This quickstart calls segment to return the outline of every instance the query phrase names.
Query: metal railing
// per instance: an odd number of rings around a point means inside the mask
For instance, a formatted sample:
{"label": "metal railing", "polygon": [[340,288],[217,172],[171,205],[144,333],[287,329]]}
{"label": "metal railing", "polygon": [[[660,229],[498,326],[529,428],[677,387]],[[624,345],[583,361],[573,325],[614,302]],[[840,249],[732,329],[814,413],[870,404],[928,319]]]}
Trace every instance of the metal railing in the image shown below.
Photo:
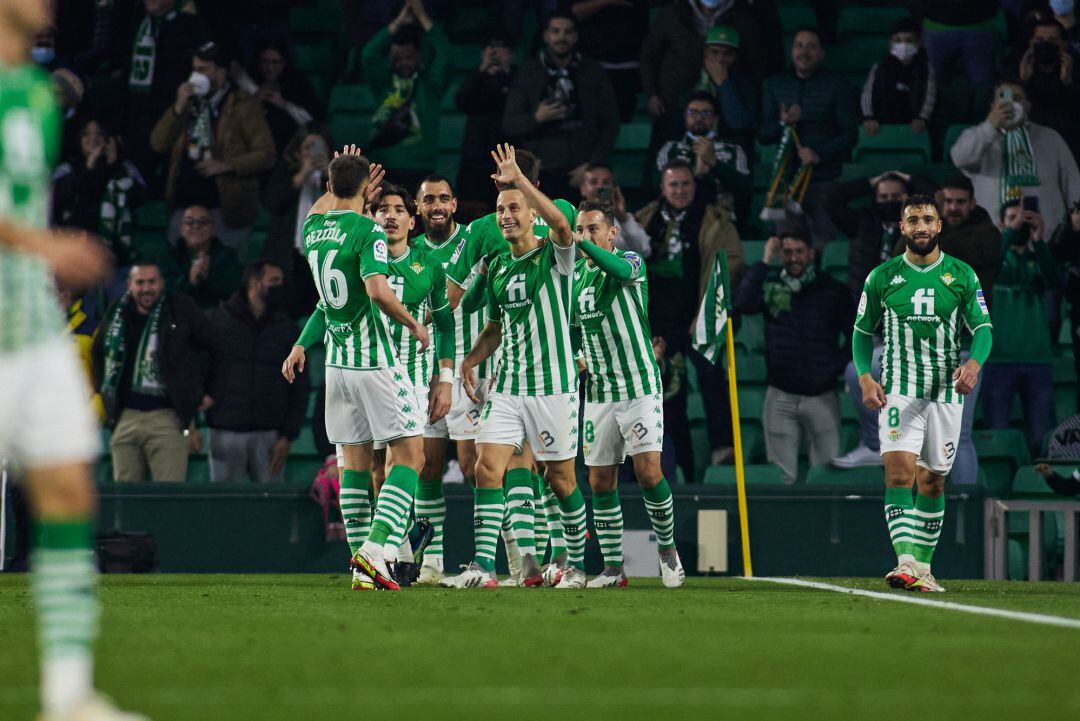
{"label": "metal railing", "polygon": [[1041,580],[1043,553],[1042,533],[1043,525],[1042,514],[1048,512],[1060,512],[1064,514],[1064,534],[1063,581],[1075,582],[1077,573],[1077,515],[1080,511],[1080,501],[1050,501],[986,499],[984,509],[984,578],[994,580],[1006,580],[1008,576],[1008,532],[1007,516],[1008,512],[1027,512],[1029,521],[1028,532],[1028,576],[1031,581]]}

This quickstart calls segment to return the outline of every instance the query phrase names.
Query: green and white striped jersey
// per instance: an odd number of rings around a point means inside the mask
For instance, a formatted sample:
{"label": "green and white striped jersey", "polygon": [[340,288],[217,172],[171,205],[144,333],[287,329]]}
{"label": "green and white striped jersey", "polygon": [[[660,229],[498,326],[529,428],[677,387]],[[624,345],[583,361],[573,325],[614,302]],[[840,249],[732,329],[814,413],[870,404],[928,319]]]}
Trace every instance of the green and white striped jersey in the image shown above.
{"label": "green and white striped jersey", "polygon": [[326,366],[353,369],[377,369],[396,365],[396,354],[386,318],[367,294],[364,280],[373,275],[389,275],[387,241],[383,228],[370,219],[351,211],[330,211],[323,215],[316,214],[308,217],[303,226],[304,250],[318,290],[326,319]]}
{"label": "green and white striped jersey", "polygon": [[[411,315],[423,324],[429,312],[435,312],[447,306],[445,275],[441,265],[419,248],[408,247],[402,255],[389,261],[388,284]],[[413,385],[427,386],[432,378],[435,350],[435,342],[430,343],[426,350],[421,350],[419,342],[402,324],[388,318],[391,336],[397,349],[399,363],[403,365]]]}
{"label": "green and white striped jersey", "polygon": [[502,326],[501,360],[495,374],[495,391],[518,396],[539,396],[569,393],[577,389],[577,377],[569,331],[572,309],[573,277],[576,246],[564,248],[552,242],[546,243],[517,258],[507,251],[495,257],[488,269],[488,305],[489,321]]}
{"label": "green and white striped jersey", "polygon": [[[487,310],[486,306],[472,313],[468,313],[459,305],[453,312],[455,327],[455,373],[459,372],[461,362],[470,350],[487,321]],[[468,230],[463,226],[457,224],[454,232],[447,240],[440,244],[434,244],[425,233],[414,240],[414,246],[422,248],[427,252],[429,258],[439,262],[444,270],[449,266],[450,260],[458,247],[468,237]],[[476,367],[477,378],[488,378],[493,359],[489,358]]]}
{"label": "green and white striped jersey", "polygon": [[586,399],[591,402],[613,402],[634,399],[662,392],[659,369],[652,351],[651,334],[648,318],[648,287],[644,262],[638,254],[614,249],[613,253],[630,264],[633,274],[630,280],[623,281],[609,275],[587,259],[580,259],[576,262],[574,277],[574,324],[580,326],[588,375],[586,383]]}
{"label": "green and white striped jersey", "polygon": [[[12,68],[0,67],[0,216],[20,225],[45,228],[47,222],[51,169],[57,153],[60,135],[60,118],[49,76],[31,63]],[[64,333],[65,324],[56,294],[51,269],[42,258],[0,246],[0,353],[10,353],[46,341]]]}
{"label": "green and white striped jersey", "polygon": [[855,331],[871,335],[883,324],[882,385],[885,393],[949,403],[963,403],[963,396],[955,392],[952,376],[960,364],[961,337],[964,327],[972,332],[991,323],[981,287],[972,267],[942,252],[939,260],[928,266],[917,266],[901,255],[878,266],[867,276],[855,323]]}

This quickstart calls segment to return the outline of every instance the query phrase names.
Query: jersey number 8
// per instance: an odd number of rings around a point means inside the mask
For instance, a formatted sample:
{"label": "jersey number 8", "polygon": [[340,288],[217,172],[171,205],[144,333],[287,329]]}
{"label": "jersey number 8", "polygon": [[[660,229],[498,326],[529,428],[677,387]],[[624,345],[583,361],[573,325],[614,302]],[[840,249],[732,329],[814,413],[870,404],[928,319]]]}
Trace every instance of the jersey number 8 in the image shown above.
{"label": "jersey number 8", "polygon": [[318,266],[318,251],[311,251],[307,257],[320,294],[324,301],[332,307],[338,309],[344,307],[348,301],[348,290],[345,274],[340,270],[332,267],[333,262],[339,250],[334,249],[328,252],[323,260],[321,272]]}

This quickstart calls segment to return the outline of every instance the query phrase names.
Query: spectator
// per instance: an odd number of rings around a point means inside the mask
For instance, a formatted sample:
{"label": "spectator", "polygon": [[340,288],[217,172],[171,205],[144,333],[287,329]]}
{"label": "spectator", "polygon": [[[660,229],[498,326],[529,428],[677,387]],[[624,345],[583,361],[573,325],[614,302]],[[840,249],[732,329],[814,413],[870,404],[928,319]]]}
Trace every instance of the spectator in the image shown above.
{"label": "spectator", "polygon": [[257,100],[228,81],[226,63],[219,48],[212,43],[206,43],[197,50],[191,62],[193,71],[189,79],[178,85],[174,104],[164,112],[151,134],[150,141],[155,153],[171,153],[165,196],[168,206],[174,210],[169,232],[170,242],[178,236],[181,209],[194,205],[210,208],[214,213],[219,238],[243,256],[258,209],[259,175],[273,166],[276,155],[272,136]]}
{"label": "spectator", "polygon": [[1032,456],[1039,455],[1050,424],[1053,405],[1053,343],[1044,299],[1047,293],[1059,290],[1063,275],[1044,241],[1042,219],[1037,212],[1023,209],[1020,201],[1011,201],[1001,208],[1001,221],[1003,262],[995,280],[994,304],[991,310],[997,348],[992,349],[984,369],[985,383],[982,401],[985,420],[989,428],[1008,428],[1014,397],[1019,392],[1024,411],[1025,434]]}
{"label": "spectator", "polygon": [[[112,432],[110,443],[114,477],[117,482],[140,482],[146,480],[148,470],[153,481],[182,481],[186,479],[190,428],[197,412],[208,410],[225,389],[228,359],[219,332],[189,297],[164,290],[164,281],[157,264],[138,260],[130,269],[128,293],[109,309],[95,338],[93,348],[95,386],[101,394],[105,410],[105,424]],[[204,366],[202,354],[209,354],[209,366]]]}
{"label": "spectator", "polygon": [[624,195],[616,182],[614,172],[609,166],[590,164],[585,170],[579,191],[582,201],[595,201],[612,207],[615,220],[615,226],[618,230],[614,243],[619,249],[636,252],[646,259],[651,255],[650,239],[632,214],[628,212]]}
{"label": "spectator", "polygon": [[899,231],[901,204],[912,194],[933,194],[937,184],[919,177],[897,171],[890,171],[868,179],[858,178],[837,184],[829,195],[827,207],[831,219],[841,232],[850,239],[848,275],[847,283],[854,299],[858,298],[862,291],[866,277],[873,268],[896,255],[902,242]]}
{"label": "spectator", "polygon": [[570,5],[570,12],[574,17],[579,35],[579,47],[582,54],[599,62],[606,72],[615,94],[621,122],[629,122],[632,118],[641,86],[641,72],[640,57],[641,49],[649,24],[649,13],[650,3],[646,0],[577,0]]}
{"label": "spectator", "polygon": [[132,212],[146,196],[145,182],[136,167],[122,156],[123,140],[108,131],[101,121],[92,116],[84,120],[79,132],[79,146],[75,155],[57,167],[53,179],[52,224],[77,227],[98,235],[108,244],[116,265],[123,278],[118,278],[122,293],[127,269],[133,258],[131,230]]}
{"label": "spectator", "polygon": [[719,139],[740,145],[749,157],[752,153],[756,116],[760,103],[757,86],[743,71],[739,63],[740,36],[736,30],[728,26],[719,26],[710,29],[706,38],[701,74],[695,90],[705,92],[715,97],[717,110],[715,132]]}
{"label": "spectator", "polygon": [[189,296],[205,311],[212,310],[229,297],[240,281],[242,267],[236,252],[222,243],[216,236],[214,217],[205,206],[193,205],[183,210],[180,226],[181,243],[171,251],[171,261],[163,270],[168,290]]}
{"label": "spectator", "polygon": [[963,131],[949,153],[954,164],[973,180],[975,201],[996,216],[1005,201],[1026,196],[1035,196],[1046,225],[1045,232],[1051,235],[1064,216],[1070,200],[1080,196],[1080,174],[1075,160],[1061,136],[1055,130],[1029,121],[1031,106],[1022,87],[1016,81],[1004,80],[995,87],[995,97],[986,121]]}
{"label": "spectator", "polygon": [[144,178],[154,178],[157,162],[148,139],[161,114],[168,108],[178,87],[187,75],[193,51],[204,41],[204,27],[190,4],[178,11],[176,0],[142,0],[146,14],[139,23],[133,39],[118,39],[114,46],[118,52],[131,54],[114,59],[114,67],[127,67],[127,127],[125,135],[131,156]]}
{"label": "spectator", "polygon": [[1080,58],[1080,25],[1077,21],[1074,0],[1050,0],[1049,4],[1054,18],[1064,29],[1066,42],[1074,61]]}
{"label": "spectator", "polygon": [[618,134],[619,124],[617,101],[606,71],[595,61],[576,52],[577,36],[573,15],[554,13],[547,18],[543,35],[544,46],[538,58],[524,64],[515,77],[509,92],[503,118],[504,131],[538,156],[542,161],[540,181],[550,198],[571,198],[581,182],[581,177],[588,163],[605,163]]}
{"label": "spectator", "polygon": [[913,18],[903,18],[894,23],[890,31],[890,53],[872,67],[863,86],[861,101],[863,127],[868,134],[875,135],[881,124],[909,124],[915,133],[925,133],[936,103],[937,81],[934,70],[921,43],[921,27]]}
{"label": "spectator", "polygon": [[[698,91],[690,96],[684,112],[685,134],[677,140],[668,141],[661,146],[656,157],[656,164],[658,173],[672,160],[682,160],[692,167],[696,181],[704,194],[733,212],[739,207],[744,213],[748,212],[751,187],[750,168],[746,152],[741,145],[721,139],[718,135],[717,128],[720,113],[717,99],[706,91]],[[735,200],[738,196],[743,202],[737,206]]]}
{"label": "spectator", "polygon": [[[1080,378],[1080,198],[1074,196],[1068,213],[1058,226],[1050,240],[1050,250],[1057,261],[1066,267],[1067,272],[1065,282],[1065,298],[1069,305],[1073,342],[1074,365],[1076,373]],[[1080,387],[1078,389],[1077,407],[1080,408]]]}
{"label": "spectator", "polygon": [[366,148],[373,160],[385,166],[393,182],[413,188],[437,165],[441,100],[449,81],[451,68],[451,47],[443,31],[428,15],[421,0],[406,0],[398,16],[364,46],[361,57],[364,73],[378,104],[373,119],[374,133]]}
{"label": "spectator", "polygon": [[207,425],[211,429],[209,447],[211,480],[215,482],[238,482],[248,477],[256,483],[281,482],[291,443],[298,436],[306,411],[308,387],[305,373],[299,375],[299,383],[288,384],[281,374],[281,359],[288,355],[296,338],[296,323],[281,311],[286,298],[283,270],[267,261],[259,261],[245,268],[241,288],[210,315],[225,338],[229,363],[228,386],[207,415]]}
{"label": "spectator", "polygon": [[313,86],[306,76],[294,67],[284,37],[272,36],[260,40],[257,49],[257,63],[249,74],[238,66],[234,77],[238,88],[260,99],[276,148],[284,148],[298,130],[315,120],[324,120],[322,104]]}
{"label": "spectator", "polygon": [[502,121],[506,101],[516,69],[512,65],[512,52],[504,40],[498,38],[490,40],[481,54],[480,66],[463,80],[455,96],[456,107],[467,116],[457,178],[457,190],[462,218],[475,219],[489,212],[494,187],[491,178],[491,149],[503,140]]}
{"label": "spectator", "polygon": [[[636,213],[636,219],[645,229],[651,245],[647,271],[650,290],[649,320],[653,335],[662,339],[665,356],[678,366],[680,358],[689,358],[697,370],[699,388],[704,399],[708,432],[714,463],[731,460],[732,442],[727,384],[723,368],[712,364],[689,346],[689,333],[714,264],[715,254],[722,251],[727,254],[731,283],[734,287],[741,278],[745,262],[742,244],[728,211],[713,203],[702,193],[698,193],[691,166],[676,159],[661,173],[661,197]],[[687,416],[687,395],[684,385],[665,405],[666,431],[675,440],[678,463],[688,479],[694,477],[694,463]]]}
{"label": "spectator", "polygon": [[269,179],[264,190],[264,204],[271,217],[262,256],[283,270],[288,297],[285,309],[293,317],[309,314],[318,297],[304,252],[302,228],[308,213],[314,203],[325,191],[330,148],[336,147],[325,128],[317,124],[303,128],[290,140]]}
{"label": "spectator", "polygon": [[1080,111],[1080,85],[1074,78],[1074,60],[1066,44],[1064,28],[1052,18],[1035,22],[1028,45],[1019,61],[1018,74],[1031,107],[1030,121],[1052,128],[1059,133],[1068,145],[1075,160],[1080,149],[1080,124],[1076,123]]}
{"label": "spectator", "polygon": [[953,77],[953,66],[962,59],[967,80],[973,90],[976,104],[981,104],[989,94],[992,86],[998,40],[998,33],[993,23],[999,9],[999,0],[920,0],[913,5],[917,15],[923,17],[923,42],[937,78],[944,79]]}
{"label": "spectator", "polygon": [[836,230],[828,216],[826,200],[841,172],[841,167],[858,138],[858,123],[856,91],[842,74],[820,67],[825,55],[818,32],[812,28],[801,28],[794,34],[791,52],[793,70],[769,78],[764,85],[761,128],[757,137],[764,143],[776,143],[782,138],[785,126],[794,128],[799,140],[797,155],[801,163],[812,166],[812,176],[802,204],[815,246],[819,248],[834,237]]}
{"label": "spectator", "polygon": [[[797,475],[799,449],[804,436],[809,443],[811,466],[823,463],[834,457],[839,449],[840,412],[835,379],[850,358],[849,339],[855,316],[855,303],[844,285],[827,274],[815,272],[816,254],[805,232],[789,232],[767,241],[763,259],[748,269],[734,297],[734,308],[737,313],[764,314],[767,385],[763,414],[767,459],[782,469],[785,483],[794,484]],[[781,267],[773,265],[779,258]]]}
{"label": "spectator", "polygon": [[986,210],[977,203],[973,184],[966,176],[958,174],[946,179],[942,184],[939,201],[944,213],[942,232],[939,236],[939,244],[942,251],[965,262],[975,270],[988,305],[992,307],[994,283],[1002,262],[1000,232]]}
{"label": "spectator", "polygon": [[1042,476],[1048,485],[1055,493],[1065,496],[1075,496],[1080,495],[1080,469],[1074,469],[1070,476],[1064,477],[1057,473],[1051,464],[1045,463],[1039,463],[1034,466],[1034,470]]}
{"label": "spectator", "polygon": [[85,86],[82,80],[72,71],[65,68],[61,68],[52,72],[52,79],[60,112],[62,116],[63,124],[60,154],[62,158],[68,158],[79,153],[80,147],[80,140],[78,135],[86,118],[80,117],[79,109],[85,94]]}

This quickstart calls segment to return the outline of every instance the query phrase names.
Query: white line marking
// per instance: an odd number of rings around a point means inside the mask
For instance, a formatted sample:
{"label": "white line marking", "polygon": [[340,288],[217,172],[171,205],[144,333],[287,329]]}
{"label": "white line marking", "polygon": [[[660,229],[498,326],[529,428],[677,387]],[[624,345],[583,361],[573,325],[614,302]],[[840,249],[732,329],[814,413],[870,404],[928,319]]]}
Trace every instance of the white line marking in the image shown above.
{"label": "white line marking", "polygon": [[1003,618],[1012,620],[1067,628],[1080,629],[1080,619],[1049,615],[962,604],[952,602],[933,600],[916,595],[896,594],[855,589],[837,585],[794,578],[768,577],[741,577],[745,580],[796,586],[845,593],[850,595],[867,597],[882,600],[919,605],[979,615]]}

